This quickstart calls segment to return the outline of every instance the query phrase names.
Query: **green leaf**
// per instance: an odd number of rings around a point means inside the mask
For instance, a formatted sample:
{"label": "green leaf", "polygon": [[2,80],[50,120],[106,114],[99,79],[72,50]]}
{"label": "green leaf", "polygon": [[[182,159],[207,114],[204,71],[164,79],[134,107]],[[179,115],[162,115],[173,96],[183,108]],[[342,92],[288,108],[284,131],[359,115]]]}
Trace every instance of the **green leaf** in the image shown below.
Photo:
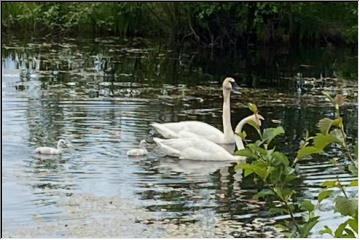
{"label": "green leaf", "polygon": [[355,238],[355,233],[350,229],[346,228],[344,229],[347,234],[345,235],[344,236],[344,237],[349,238]]}
{"label": "green leaf", "polygon": [[239,150],[234,154],[237,155],[242,156],[250,158],[254,158],[255,159],[257,158],[256,154],[252,153],[254,152],[247,148],[244,149]]}
{"label": "green leaf", "polygon": [[358,180],[356,179],[352,181],[351,182],[349,185],[350,186],[358,186]]}
{"label": "green leaf", "polygon": [[341,130],[337,128],[335,129],[334,129],[330,132],[330,136],[331,135],[337,138],[341,143],[345,142],[345,140]]}
{"label": "green leaf", "polygon": [[333,123],[333,120],[328,118],[324,118],[320,120],[317,125],[321,132],[327,134],[331,127]]}
{"label": "green leaf", "polygon": [[264,129],[263,134],[263,138],[268,144],[277,136],[281,134],[284,134],[285,132],[283,128],[283,127],[280,126],[275,128],[270,128]]}
{"label": "green leaf", "polygon": [[254,199],[264,198],[265,196],[274,195],[274,192],[272,190],[268,189],[264,189],[262,190],[253,196]]}
{"label": "green leaf", "polygon": [[358,168],[354,165],[356,164],[350,164],[348,167],[348,169],[351,173],[353,176],[357,176],[358,174]]}
{"label": "green leaf", "polygon": [[344,216],[351,216],[355,214],[358,210],[358,203],[357,199],[349,199],[345,197],[341,196],[339,196],[335,198],[335,207],[334,211],[337,212],[338,212]]}
{"label": "green leaf", "polygon": [[252,103],[250,103],[249,102],[248,107],[252,112],[256,114],[257,112],[258,114],[258,109],[256,105]]}
{"label": "green leaf", "polygon": [[259,124],[253,120],[248,120],[247,123],[256,129],[258,129],[259,131],[260,127]]}
{"label": "green leaf", "polygon": [[321,153],[322,151],[323,150],[319,150],[319,149],[312,146],[306,146],[308,147],[301,148],[297,153],[297,157],[295,158],[300,159],[301,159],[308,155],[314,154],[317,153]]}
{"label": "green leaf", "polygon": [[312,229],[316,224],[317,223],[318,223],[320,217],[319,216],[315,216],[317,217],[310,218],[308,222],[304,224],[301,232],[301,237],[305,238],[306,236],[307,238],[310,233]]}
{"label": "green leaf", "polygon": [[335,187],[338,186],[338,181],[325,181],[320,185],[322,186],[326,186],[327,188],[331,187]]}
{"label": "green leaf", "polygon": [[319,232],[322,234],[327,234],[325,233],[332,235],[333,237],[333,233],[332,228],[331,230],[328,226],[324,226],[324,229]]}
{"label": "green leaf", "polygon": [[242,140],[246,140],[244,139],[248,136],[247,135],[245,131],[243,131],[239,133],[236,134],[241,137]]}
{"label": "green leaf", "polygon": [[347,221],[350,227],[357,233],[358,233],[358,220],[357,218],[354,218],[350,219]]}
{"label": "green leaf", "polygon": [[305,210],[309,212],[313,211],[315,209],[315,205],[313,204],[312,203],[310,200],[307,199],[305,200],[301,203],[301,207]]}
{"label": "green leaf", "polygon": [[283,230],[287,230],[288,228],[288,227],[282,224],[275,224],[274,226],[279,229]]}
{"label": "green leaf", "polygon": [[318,195],[318,202],[321,203],[321,201],[329,197],[334,190],[325,190],[321,191]]}
{"label": "green leaf", "polygon": [[334,136],[329,134],[324,134],[318,133],[314,138],[314,142],[313,146],[319,150],[322,150],[328,145],[335,142],[341,143],[341,141]]}
{"label": "green leaf", "polygon": [[274,152],[273,152],[272,156],[274,159],[275,160],[274,163],[276,165],[283,164],[281,165],[287,166],[289,165],[289,161],[287,157],[284,153],[276,151]]}
{"label": "green leaf", "polygon": [[277,194],[280,199],[284,201],[288,201],[295,192],[295,191],[288,188],[275,187],[274,189],[273,187],[274,192]]}
{"label": "green leaf", "polygon": [[336,230],[335,231],[335,236],[336,238],[340,238],[343,237],[343,234],[342,234],[347,224],[346,222],[341,224],[340,224]]}

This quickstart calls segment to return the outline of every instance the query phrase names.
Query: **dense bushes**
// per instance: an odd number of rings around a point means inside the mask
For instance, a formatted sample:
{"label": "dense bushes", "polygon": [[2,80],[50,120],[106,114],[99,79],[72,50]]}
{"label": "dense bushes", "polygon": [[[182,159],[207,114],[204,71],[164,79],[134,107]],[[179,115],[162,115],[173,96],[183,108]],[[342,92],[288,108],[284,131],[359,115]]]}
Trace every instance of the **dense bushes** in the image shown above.
{"label": "dense bushes", "polygon": [[2,28],[8,31],[27,31],[31,33],[72,34],[84,33],[152,37],[166,36],[169,43],[182,43],[187,42],[193,45],[219,48],[258,43],[292,43],[296,44],[309,43],[346,43],[351,44],[357,42],[357,2],[337,2],[332,3],[312,2],[298,2],[294,3],[280,2],[144,2],[2,2]]}

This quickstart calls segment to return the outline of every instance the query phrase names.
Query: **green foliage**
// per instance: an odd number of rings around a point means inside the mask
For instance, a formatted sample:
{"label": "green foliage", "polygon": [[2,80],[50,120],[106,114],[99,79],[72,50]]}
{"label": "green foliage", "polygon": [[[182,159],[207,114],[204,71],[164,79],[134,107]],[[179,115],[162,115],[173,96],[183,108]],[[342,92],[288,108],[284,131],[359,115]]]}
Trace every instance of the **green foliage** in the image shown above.
{"label": "green foliage", "polygon": [[27,31],[51,32],[55,34],[70,32],[75,33],[84,31],[98,33],[108,32],[112,34],[139,36],[167,36],[170,41],[178,43],[185,41],[207,47],[215,48],[232,47],[237,45],[261,42],[301,42],[335,42],[340,41],[352,44],[357,42],[357,5],[353,3],[325,3],[299,2],[295,3],[279,2],[68,2],[64,3],[54,2],[5,2],[1,4],[3,9],[2,22],[2,27]]}
{"label": "green foliage", "polygon": [[341,196],[337,196],[335,200],[335,212],[339,212],[341,215],[346,216],[350,216],[354,215],[355,212],[357,212],[358,206],[357,202],[358,203],[357,199],[349,199],[345,197]]}
{"label": "green foliage", "polygon": [[[300,148],[294,161],[290,164],[289,158],[282,152],[276,151],[275,147],[269,150],[269,145],[274,138],[285,133],[282,127],[264,129],[262,132],[260,128],[254,121],[251,125],[259,132],[260,139],[253,143],[247,144],[246,148],[237,152],[235,154],[247,157],[250,163],[246,163],[238,164],[237,167],[243,169],[245,177],[250,176],[254,176],[259,179],[264,183],[264,188],[253,196],[256,198],[268,198],[276,200],[280,202],[282,206],[272,207],[268,210],[273,213],[280,214],[288,213],[291,218],[291,222],[287,221],[283,224],[277,225],[283,232],[286,237],[308,237],[312,229],[319,221],[320,216],[315,216],[315,210],[321,203],[324,199],[328,199],[336,191],[328,188],[336,188],[340,189],[344,196],[336,196],[334,202],[334,212],[337,212],[344,216],[350,217],[345,222],[340,224],[335,231],[327,226],[319,233],[325,234],[329,234],[334,237],[357,237],[358,229],[358,203],[357,199],[349,198],[346,193],[344,186],[339,180],[330,180],[322,182],[322,186],[326,188],[319,192],[316,206],[310,200],[306,199],[300,202],[296,202],[296,191],[293,183],[298,177],[295,172],[294,165],[306,156],[323,153],[328,145],[335,143],[341,146],[351,162],[347,170],[357,176],[357,153],[352,153],[347,143],[342,119],[340,116],[339,107],[344,103],[345,98],[338,94],[334,99],[329,94],[323,93],[334,105],[336,112],[336,119],[325,118],[320,120],[318,124],[320,132],[313,137],[309,137],[308,131],[306,134],[305,140],[300,143]],[[294,212],[297,207],[307,212],[301,220],[294,218]],[[354,180],[346,186],[358,186],[358,181]],[[249,104],[249,108],[257,112],[257,108],[254,104]],[[338,161],[334,160],[329,160],[336,165]]]}
{"label": "green foliage", "polygon": [[264,130],[263,135],[263,141],[264,139],[267,144],[271,144],[269,143],[277,136],[281,134],[284,134],[285,132],[283,128],[283,127],[280,126],[276,128],[268,128]]}
{"label": "green foliage", "polygon": [[318,195],[318,203],[320,204],[322,200],[323,200],[329,197],[333,192],[333,190],[325,190],[321,191]]}

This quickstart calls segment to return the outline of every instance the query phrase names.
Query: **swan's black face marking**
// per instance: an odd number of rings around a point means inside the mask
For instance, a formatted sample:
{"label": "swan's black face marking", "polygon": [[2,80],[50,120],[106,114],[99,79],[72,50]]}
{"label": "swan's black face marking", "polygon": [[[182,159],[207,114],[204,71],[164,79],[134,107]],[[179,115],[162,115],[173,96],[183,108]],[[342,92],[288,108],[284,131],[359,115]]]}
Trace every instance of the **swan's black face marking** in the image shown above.
{"label": "swan's black face marking", "polygon": [[226,90],[231,91],[233,89],[233,85],[234,83],[236,84],[234,79],[232,78],[226,78],[223,83],[223,88]]}
{"label": "swan's black face marking", "polygon": [[234,81],[232,82],[231,83],[232,89],[235,90],[240,90],[240,88],[238,84]]}

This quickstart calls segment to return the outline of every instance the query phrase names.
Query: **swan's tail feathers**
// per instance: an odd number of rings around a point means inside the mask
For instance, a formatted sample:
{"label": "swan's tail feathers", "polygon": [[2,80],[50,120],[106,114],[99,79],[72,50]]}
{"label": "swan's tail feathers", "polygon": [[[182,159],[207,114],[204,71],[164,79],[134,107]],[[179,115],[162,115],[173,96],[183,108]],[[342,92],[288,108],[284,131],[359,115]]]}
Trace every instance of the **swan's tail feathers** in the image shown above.
{"label": "swan's tail feathers", "polygon": [[170,156],[179,157],[181,152],[171,147],[166,144],[166,141],[169,141],[165,139],[162,139],[154,137],[153,139],[154,141],[163,153]]}
{"label": "swan's tail feathers", "polygon": [[155,128],[156,131],[165,138],[177,138],[178,136],[175,132],[166,127],[162,124],[156,123],[151,123],[150,125]]}

